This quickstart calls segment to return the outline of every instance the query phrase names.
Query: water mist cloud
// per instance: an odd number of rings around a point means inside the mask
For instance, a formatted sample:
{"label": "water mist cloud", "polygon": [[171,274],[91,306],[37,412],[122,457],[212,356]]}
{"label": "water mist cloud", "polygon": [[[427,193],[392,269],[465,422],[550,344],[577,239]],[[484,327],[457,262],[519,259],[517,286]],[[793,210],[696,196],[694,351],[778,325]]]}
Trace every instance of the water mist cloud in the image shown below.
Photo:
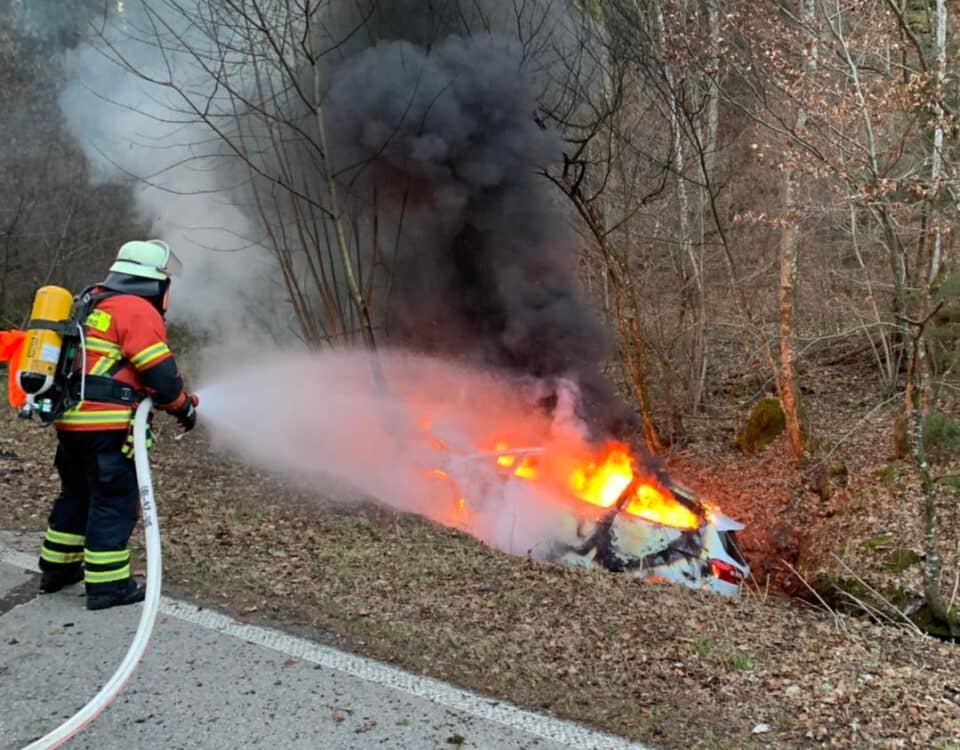
{"label": "water mist cloud", "polygon": [[206,374],[209,385],[200,389],[202,421],[209,427],[217,448],[231,451],[252,463],[316,487],[335,479],[398,510],[415,513],[468,532],[492,546],[511,553],[546,556],[557,541],[576,540],[577,515],[593,510],[581,502],[578,508],[552,494],[548,484],[506,483],[491,453],[504,440],[513,448],[562,446],[561,454],[584,455],[589,450],[575,423],[549,417],[536,405],[538,384],[409,353],[379,353],[377,363],[390,387],[385,391],[372,372],[370,355],[356,351],[332,351],[318,354],[271,354],[269,365],[230,366],[226,372],[216,367]]}

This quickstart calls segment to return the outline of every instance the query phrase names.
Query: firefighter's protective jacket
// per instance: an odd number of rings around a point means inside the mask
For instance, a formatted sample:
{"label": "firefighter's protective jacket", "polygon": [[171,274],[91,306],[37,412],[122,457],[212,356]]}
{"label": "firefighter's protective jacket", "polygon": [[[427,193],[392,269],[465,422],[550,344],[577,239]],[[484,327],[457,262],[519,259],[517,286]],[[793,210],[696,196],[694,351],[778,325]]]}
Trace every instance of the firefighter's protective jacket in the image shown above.
{"label": "firefighter's protective jacket", "polygon": [[[84,372],[88,375],[108,377],[130,387],[140,396],[150,395],[159,407],[171,412],[182,408],[187,399],[174,357],[167,344],[167,330],[162,316],[148,300],[134,295],[120,294],[101,300],[87,317],[85,326],[86,360]],[[129,430],[135,404],[111,403],[86,400],[66,411],[56,422],[57,429],[66,431]],[[82,358],[77,367],[84,368]]]}

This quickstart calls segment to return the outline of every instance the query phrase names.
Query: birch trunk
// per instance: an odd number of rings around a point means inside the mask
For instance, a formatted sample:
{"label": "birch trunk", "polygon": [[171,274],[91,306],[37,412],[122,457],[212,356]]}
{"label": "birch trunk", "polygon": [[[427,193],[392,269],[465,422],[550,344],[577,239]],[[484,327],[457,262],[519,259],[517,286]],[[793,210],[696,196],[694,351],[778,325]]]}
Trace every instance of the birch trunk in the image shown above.
{"label": "birch trunk", "polygon": [[[713,195],[716,173],[715,169],[719,127],[719,107],[720,93],[717,81],[719,76],[720,58],[713,53],[708,62],[706,118],[701,139],[702,157],[701,161],[702,175],[699,206],[700,239],[699,260],[699,277],[703,279],[704,256],[706,251],[705,236],[706,217],[709,211]],[[699,302],[704,318],[701,328],[702,341],[701,346],[701,357],[694,389],[693,404],[694,413],[699,411],[705,387],[708,356],[708,344],[706,328],[706,301],[703,283],[699,287]],[[704,0],[708,27],[709,44],[714,52],[719,49],[720,39],[720,23],[719,0]]]}
{"label": "birch trunk", "polygon": [[940,583],[942,568],[942,560],[939,548],[940,520],[937,505],[937,486],[932,476],[925,452],[924,427],[929,409],[929,369],[925,349],[924,320],[917,324],[915,333],[910,340],[912,368],[910,373],[911,387],[907,389],[911,400],[909,408],[909,433],[911,452],[919,474],[923,499],[924,543],[923,586],[925,602],[935,620],[947,627],[951,635],[960,635],[960,618],[952,616],[941,592]]}
{"label": "birch trunk", "polygon": [[[680,255],[678,262],[683,290],[684,307],[690,308],[693,318],[693,340],[691,348],[691,383],[697,383],[700,378],[701,364],[704,357],[704,286],[694,247],[690,217],[690,202],[685,174],[686,164],[686,152],[680,116],[680,102],[677,92],[677,80],[672,66],[666,60],[667,41],[666,34],[666,19],[662,2],[657,2],[655,13],[659,45],[667,91],[669,128],[671,137],[671,162],[677,178],[676,186],[678,203],[678,224]],[[683,269],[689,266],[689,274]]]}
{"label": "birch trunk", "polygon": [[945,0],[936,0],[936,73],[937,85],[934,109],[936,117],[931,164],[931,198],[930,212],[934,230],[934,245],[926,273],[921,273],[922,291],[918,305],[919,311],[918,320],[910,321],[915,327],[913,336],[909,338],[910,350],[910,375],[907,393],[908,420],[911,451],[919,474],[923,497],[924,547],[923,584],[925,601],[933,617],[948,628],[951,635],[960,634],[960,618],[952,615],[941,592],[940,583],[942,564],[939,546],[940,520],[937,505],[937,486],[932,477],[925,451],[925,426],[931,403],[931,391],[929,367],[926,350],[925,326],[929,315],[932,285],[939,274],[942,257],[942,233],[938,219],[940,183],[942,175],[943,109],[940,101],[946,76],[946,38],[947,16]]}
{"label": "birch trunk", "polygon": [[[945,0],[936,0],[936,65],[937,97],[934,107],[934,112],[936,120],[932,156],[931,180],[935,195],[939,196],[943,167],[943,149],[944,135],[943,120],[944,112],[941,101],[946,81],[946,47],[947,13]],[[943,239],[940,223],[935,220],[934,243],[929,273],[927,277],[928,284],[932,284],[939,275],[941,268]],[[934,204],[931,213],[935,218],[939,208]]]}
{"label": "birch trunk", "polygon": [[[323,110],[321,102],[322,92],[320,66],[315,64],[313,72],[313,98],[315,119],[320,147],[323,156],[330,211],[330,220],[333,225],[336,244],[342,265],[349,296],[359,318],[364,341],[371,351],[376,349],[376,343],[369,309],[358,284],[344,229],[338,189],[334,175],[335,167],[328,146]],[[318,55],[322,44],[316,39],[314,55]]]}

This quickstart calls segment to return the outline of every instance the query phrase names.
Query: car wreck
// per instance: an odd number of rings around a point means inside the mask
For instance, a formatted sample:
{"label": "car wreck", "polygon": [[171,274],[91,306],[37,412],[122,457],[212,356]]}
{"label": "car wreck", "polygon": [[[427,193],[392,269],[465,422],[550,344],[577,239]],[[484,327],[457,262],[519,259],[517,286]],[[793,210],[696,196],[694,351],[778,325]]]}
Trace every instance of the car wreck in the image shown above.
{"label": "car wreck", "polygon": [[[668,478],[643,471],[627,445],[611,442],[592,458],[558,456],[543,448],[511,449],[501,442],[494,450],[471,456],[469,461],[454,462],[438,474],[453,480],[456,512],[451,524],[471,532],[471,517],[480,494],[513,498],[504,507],[515,507],[517,503],[535,503],[550,510],[552,537],[548,543],[526,552],[541,559],[586,567],[596,566],[652,583],[674,583],[736,597],[751,573],[735,536],[744,527],[711,504]],[[477,481],[476,460],[479,456],[494,472],[481,483]]]}

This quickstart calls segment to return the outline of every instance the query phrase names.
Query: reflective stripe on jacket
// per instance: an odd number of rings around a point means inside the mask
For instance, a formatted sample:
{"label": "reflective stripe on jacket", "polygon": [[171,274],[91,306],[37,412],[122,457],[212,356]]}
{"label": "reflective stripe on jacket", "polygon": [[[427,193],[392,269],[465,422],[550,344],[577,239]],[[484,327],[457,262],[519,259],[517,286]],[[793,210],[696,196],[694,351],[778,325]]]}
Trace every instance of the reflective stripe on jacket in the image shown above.
{"label": "reflective stripe on jacket", "polygon": [[[162,316],[145,298],[126,294],[109,297],[99,302],[87,318],[85,327],[86,359],[76,364],[89,375],[110,377],[140,393],[146,392],[142,375],[173,356],[167,345],[167,331]],[[81,402],[64,413],[55,423],[59,430],[99,430],[128,429],[134,407],[125,405],[87,400]],[[178,378],[175,367],[170,370]]]}

